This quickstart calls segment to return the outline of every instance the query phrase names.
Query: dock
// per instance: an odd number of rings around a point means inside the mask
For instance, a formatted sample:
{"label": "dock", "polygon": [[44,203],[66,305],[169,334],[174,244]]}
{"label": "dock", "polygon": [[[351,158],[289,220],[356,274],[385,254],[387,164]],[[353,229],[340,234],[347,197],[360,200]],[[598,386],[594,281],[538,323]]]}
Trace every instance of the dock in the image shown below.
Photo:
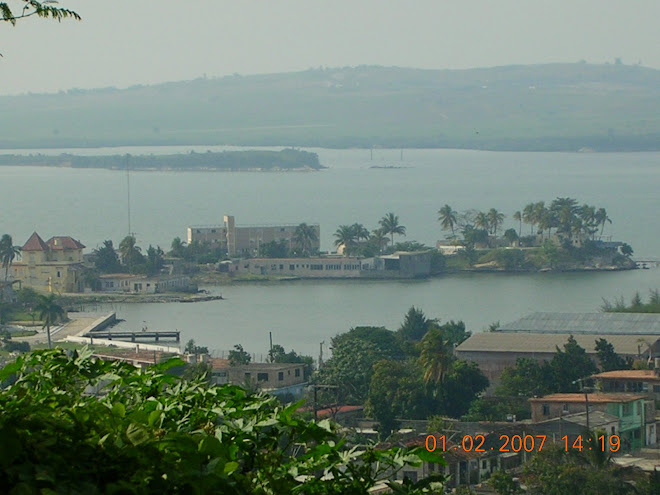
{"label": "dock", "polygon": [[138,340],[152,340],[158,343],[160,340],[173,339],[176,343],[180,342],[180,331],[142,331],[136,332],[122,331],[108,332],[96,331],[87,333],[85,336],[89,338],[111,340],[130,340],[130,342],[135,342]]}

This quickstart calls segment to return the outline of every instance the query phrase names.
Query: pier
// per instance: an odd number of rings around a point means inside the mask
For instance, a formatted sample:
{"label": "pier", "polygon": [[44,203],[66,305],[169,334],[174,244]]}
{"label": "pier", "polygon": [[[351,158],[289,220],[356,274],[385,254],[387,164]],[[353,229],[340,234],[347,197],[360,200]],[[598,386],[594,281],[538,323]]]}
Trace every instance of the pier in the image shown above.
{"label": "pier", "polygon": [[115,339],[120,340],[129,340],[132,342],[136,342],[136,340],[153,340],[156,342],[167,339],[174,339],[175,342],[180,342],[180,331],[148,331],[130,332],[126,331],[106,332],[97,331],[88,333],[85,337],[111,340]]}

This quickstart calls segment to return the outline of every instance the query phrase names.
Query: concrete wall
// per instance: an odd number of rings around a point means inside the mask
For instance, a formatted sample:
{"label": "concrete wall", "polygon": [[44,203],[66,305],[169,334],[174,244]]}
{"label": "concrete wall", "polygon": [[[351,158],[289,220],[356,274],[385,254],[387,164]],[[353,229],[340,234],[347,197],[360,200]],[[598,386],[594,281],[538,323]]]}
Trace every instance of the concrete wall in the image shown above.
{"label": "concrete wall", "polygon": [[361,260],[354,258],[338,258],[256,258],[241,260],[237,263],[236,273],[247,273],[255,275],[265,275],[288,276],[311,278],[359,278],[361,274]]}

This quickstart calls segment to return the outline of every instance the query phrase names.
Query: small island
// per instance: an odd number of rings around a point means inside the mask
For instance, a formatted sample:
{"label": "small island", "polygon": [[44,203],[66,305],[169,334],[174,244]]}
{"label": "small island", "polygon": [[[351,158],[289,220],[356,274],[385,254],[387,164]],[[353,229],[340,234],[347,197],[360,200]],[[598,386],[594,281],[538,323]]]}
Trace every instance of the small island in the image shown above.
{"label": "small island", "polygon": [[185,154],[157,155],[109,155],[83,156],[71,154],[49,155],[40,154],[32,155],[0,155],[0,166],[45,166],[79,168],[99,168],[121,170],[163,171],[167,170],[180,171],[315,171],[323,168],[316,153],[290,148],[278,151],[258,150],[213,152],[209,151],[202,153],[192,151]]}

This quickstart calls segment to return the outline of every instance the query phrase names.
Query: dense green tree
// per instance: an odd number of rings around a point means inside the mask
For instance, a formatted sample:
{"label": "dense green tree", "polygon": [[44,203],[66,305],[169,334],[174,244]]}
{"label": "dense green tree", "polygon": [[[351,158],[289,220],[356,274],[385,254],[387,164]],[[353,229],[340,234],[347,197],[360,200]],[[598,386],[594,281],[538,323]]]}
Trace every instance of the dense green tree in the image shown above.
{"label": "dense green tree", "polygon": [[512,476],[507,471],[496,471],[491,477],[488,482],[491,487],[495,490],[498,495],[515,495],[523,493],[519,486],[519,484],[515,482]]}
{"label": "dense green tree", "polygon": [[496,394],[500,396],[511,397],[532,397],[545,395],[554,391],[554,387],[551,382],[553,377],[552,370],[548,363],[540,364],[533,359],[525,358],[518,358],[514,367],[505,368],[500,378],[500,383],[496,390]]}
{"label": "dense green tree", "polygon": [[273,240],[268,242],[260,244],[258,250],[259,256],[270,258],[287,258],[290,254],[287,241],[283,240],[275,241],[277,240]]}
{"label": "dense green tree", "polygon": [[630,258],[634,252],[632,247],[628,244],[627,243],[623,243],[623,244],[620,248],[621,254],[627,258]]}
{"label": "dense green tree", "polygon": [[13,241],[12,237],[8,234],[4,234],[0,239],[0,260],[3,267],[5,271],[5,276],[4,278],[7,282],[9,270],[15,258],[19,255],[21,251],[20,247],[13,245]]}
{"label": "dense green tree", "polygon": [[406,228],[402,225],[400,225],[398,216],[390,212],[385,215],[379,222],[382,231],[386,234],[391,235],[391,245],[394,246],[394,234],[406,236]]}
{"label": "dense green tree", "polygon": [[573,449],[566,450],[558,445],[550,445],[535,455],[524,467],[524,480],[529,492],[534,495],[562,495],[569,494],[592,495],[623,495],[637,493],[633,486],[624,478],[625,470],[616,466],[608,460],[604,462],[593,462],[594,454],[599,454],[598,449],[580,451]]}
{"label": "dense green tree", "polygon": [[345,333],[334,336],[331,342],[332,356],[316,374],[316,381],[321,384],[339,387],[340,401],[344,403],[355,404],[363,404],[367,399],[373,371],[373,367],[376,362],[383,360],[399,360],[405,358],[399,341],[394,333],[381,327],[356,327]]}
{"label": "dense green tree", "polygon": [[474,248],[476,244],[484,246],[488,245],[489,238],[487,229],[481,228],[475,228],[471,225],[466,225],[462,232],[465,246],[470,248]]}
{"label": "dense green tree", "polygon": [[372,231],[369,241],[374,245],[376,249],[376,253],[378,254],[382,253],[383,249],[388,243],[387,238],[387,234],[381,229],[375,229]]}
{"label": "dense green tree", "polygon": [[411,306],[404,317],[404,320],[397,332],[399,336],[405,340],[420,341],[431,327],[437,324],[437,319],[428,319],[422,310],[413,306]]}
{"label": "dense green tree", "polygon": [[318,239],[315,228],[314,227],[305,223],[301,223],[296,228],[292,240],[302,256],[309,256],[312,252],[312,246]]}
{"label": "dense green tree", "polygon": [[504,239],[508,242],[510,246],[512,246],[516,245],[519,238],[519,236],[515,229],[511,228],[505,231],[503,235]]}
{"label": "dense green tree", "polygon": [[601,338],[596,341],[595,349],[597,353],[601,371],[606,372],[604,371],[624,370],[631,369],[632,365],[632,360],[627,360],[618,355],[615,351],[613,345],[605,339]]}
{"label": "dense green tree", "polygon": [[102,273],[118,273],[121,269],[121,264],[117,253],[114,248],[112,240],[105,240],[102,247],[98,248],[93,251],[95,268]]}
{"label": "dense green tree", "polygon": [[158,246],[155,248],[150,244],[146,252],[146,270],[147,274],[151,276],[159,273],[164,264],[164,253],[162,249]]}
{"label": "dense green tree", "polygon": [[47,295],[39,295],[39,301],[34,310],[39,314],[39,318],[42,322],[42,328],[46,328],[47,332],[48,345],[49,349],[52,348],[51,335],[50,330],[51,326],[64,319],[66,315],[64,310],[56,301],[55,294],[51,294]]}
{"label": "dense green tree", "polygon": [[571,335],[561,351],[558,347],[550,364],[553,374],[553,380],[558,392],[577,392],[581,391],[581,387],[576,381],[586,378],[594,374],[598,371],[596,366],[590,357],[587,355],[586,350],[577,344],[575,338]]}
{"label": "dense green tree", "polygon": [[367,412],[379,422],[379,430],[381,439],[385,440],[398,425],[396,418],[419,419],[424,419],[432,412],[433,402],[426,394],[419,367],[412,359],[404,361],[380,361],[374,364],[374,370],[370,384],[368,400],[366,405]]}
{"label": "dense green tree", "polygon": [[457,213],[446,203],[438,212],[439,218],[437,219],[441,222],[442,230],[451,230],[452,236],[456,235],[455,234],[455,227],[457,224]]}
{"label": "dense green tree", "polygon": [[242,345],[238,344],[239,345],[234,345],[234,350],[229,350],[228,357],[230,366],[234,366],[245,365],[249,364],[251,360],[251,355],[243,349]]}
{"label": "dense green tree", "polygon": [[466,330],[465,323],[461,320],[457,321],[451,320],[439,326],[439,327],[447,344],[453,348],[459,345],[466,340],[472,335],[471,332]]}
{"label": "dense green tree", "polygon": [[446,415],[455,418],[460,418],[468,412],[472,403],[489,387],[489,380],[481,371],[476,363],[459,360],[452,361],[452,363],[441,387],[441,391],[439,395],[441,398],[441,411]]}
{"label": "dense green tree", "polygon": [[[91,352],[67,354],[61,350],[35,352],[21,357],[0,371],[0,383],[12,383],[0,390],[0,448],[3,452],[0,470],[0,487],[8,493],[129,493],[143,495],[178,493],[241,495],[245,494],[366,495],[377,482],[385,481],[399,494],[416,495],[437,493],[440,488],[427,482],[398,484],[389,482],[396,473],[408,465],[420,467],[421,461],[443,463],[441,456],[422,449],[412,451],[363,449],[349,450],[331,421],[306,422],[295,414],[301,403],[284,406],[275,398],[251,393],[237,386],[210,387],[199,381],[187,382],[165,372],[172,367],[184,364],[179,359],[145,370],[139,370],[127,363],[109,362],[91,358]],[[99,396],[88,394],[87,389],[103,386],[103,393]]]}

